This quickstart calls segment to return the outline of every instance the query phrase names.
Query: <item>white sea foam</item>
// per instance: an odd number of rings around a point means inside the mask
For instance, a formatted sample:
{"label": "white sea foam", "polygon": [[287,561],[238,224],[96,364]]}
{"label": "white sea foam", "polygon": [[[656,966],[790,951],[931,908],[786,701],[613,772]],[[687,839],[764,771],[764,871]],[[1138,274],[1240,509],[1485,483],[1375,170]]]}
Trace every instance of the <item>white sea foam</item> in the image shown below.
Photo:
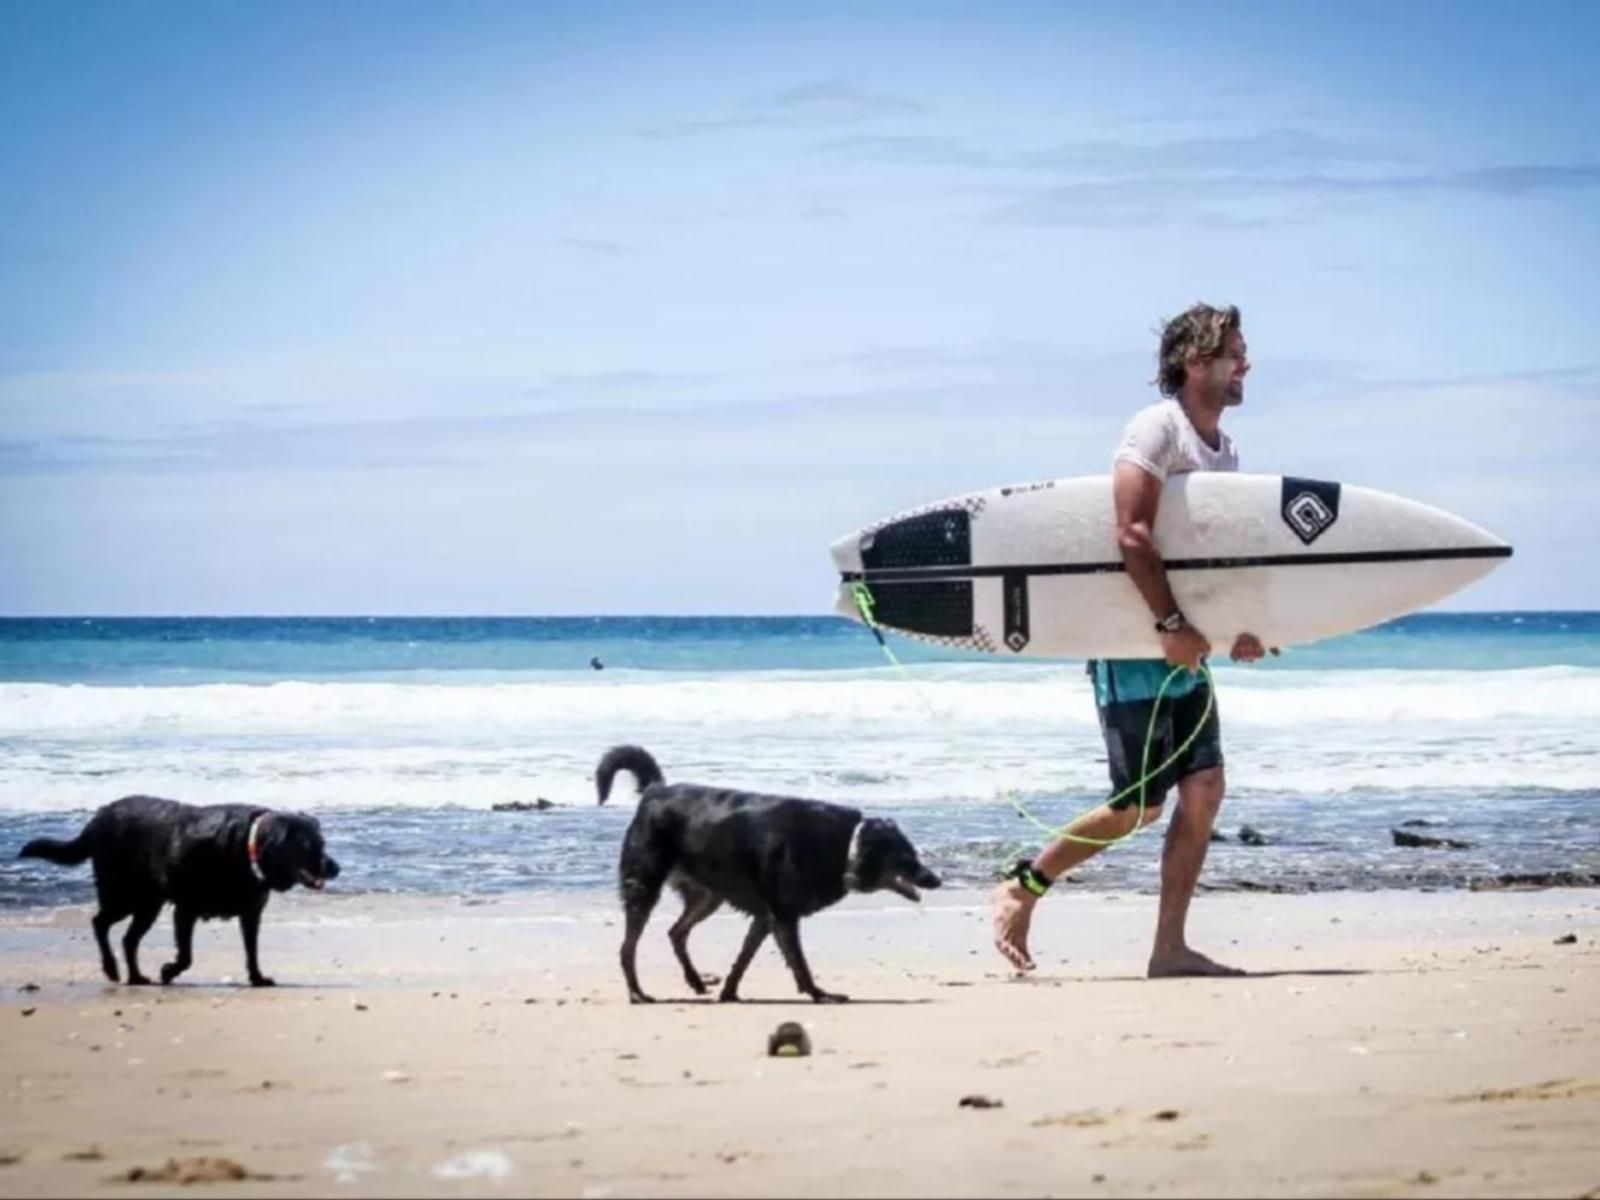
{"label": "white sea foam", "polygon": [[[1035,792],[1095,792],[1105,785],[1103,753],[1088,683],[1078,667],[1029,664],[941,664],[915,667],[906,678],[891,670],[704,674],[568,673],[477,683],[291,682],[170,687],[0,683],[0,809],[54,810],[94,806],[133,790],[211,801],[256,802],[304,807],[484,805],[542,795],[561,803],[593,804],[592,770],[601,750],[620,741],[638,742],[655,752],[671,778],[718,780],[766,790],[835,796],[863,803],[991,797],[999,785]],[[1222,667],[1216,670],[1232,787],[1306,794],[1428,788],[1585,790],[1600,781],[1600,751],[1591,733],[1600,717],[1600,670],[1561,667],[1492,671],[1267,671]]]}
{"label": "white sea foam", "polygon": [[[851,672],[747,673],[690,677],[619,672],[602,683],[568,673],[532,682],[499,682],[472,685],[285,681],[262,685],[218,684],[182,687],[0,684],[0,737],[55,736],[289,734],[328,736],[385,731],[408,734],[447,727],[472,739],[542,726],[641,721],[728,726],[817,722],[919,721],[932,709],[943,719],[971,728],[1007,726],[1019,721],[1096,723],[1088,685],[1079,669],[1004,668],[962,665],[913,669],[906,677],[887,670]],[[1592,720],[1600,718],[1600,670],[1551,667],[1498,671],[1400,671],[1252,672],[1232,667],[1215,672],[1230,720],[1262,725],[1321,727],[1332,721],[1439,724],[1507,719]]]}

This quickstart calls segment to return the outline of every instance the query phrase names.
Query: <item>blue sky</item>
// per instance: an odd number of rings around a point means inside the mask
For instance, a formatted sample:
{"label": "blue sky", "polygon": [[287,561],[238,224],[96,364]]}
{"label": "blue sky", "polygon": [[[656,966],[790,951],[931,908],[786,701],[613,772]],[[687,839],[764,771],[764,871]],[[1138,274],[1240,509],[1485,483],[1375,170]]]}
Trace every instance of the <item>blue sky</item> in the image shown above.
{"label": "blue sky", "polygon": [[0,613],[425,613],[822,612],[831,604],[830,540],[900,508],[999,483],[1103,472],[1126,416],[1152,398],[1154,326],[1196,299],[1240,304],[1255,365],[1245,406],[1227,419],[1248,469],[1341,479],[1433,502],[1508,537],[1518,555],[1446,608],[1600,608],[1600,533],[1586,497],[1600,442],[1600,85],[1588,57],[1600,38],[1600,7],[1581,4],[906,5],[264,4],[0,4]]}

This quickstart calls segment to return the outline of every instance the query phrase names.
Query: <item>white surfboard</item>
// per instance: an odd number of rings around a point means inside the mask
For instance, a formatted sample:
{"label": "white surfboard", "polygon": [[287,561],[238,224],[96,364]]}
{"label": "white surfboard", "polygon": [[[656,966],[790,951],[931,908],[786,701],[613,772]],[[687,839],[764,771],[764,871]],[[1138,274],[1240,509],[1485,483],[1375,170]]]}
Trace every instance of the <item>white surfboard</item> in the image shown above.
{"label": "white surfboard", "polygon": [[[1303,643],[1358,630],[1430,605],[1483,576],[1511,554],[1511,546],[1476,525],[1433,507],[1372,489],[1324,481],[1256,474],[1208,472],[1174,476],[1164,486],[1154,536],[1179,607],[1222,656],[1241,632],[1255,633],[1269,647]],[[996,488],[939,502],[873,524],[834,543],[831,554],[842,578],[835,608],[859,620],[857,584],[870,594],[874,620],[884,628],[958,647],[1034,657],[1160,657],[1161,649],[1151,613],[1126,572],[1118,547],[1110,476],[1091,476]]]}

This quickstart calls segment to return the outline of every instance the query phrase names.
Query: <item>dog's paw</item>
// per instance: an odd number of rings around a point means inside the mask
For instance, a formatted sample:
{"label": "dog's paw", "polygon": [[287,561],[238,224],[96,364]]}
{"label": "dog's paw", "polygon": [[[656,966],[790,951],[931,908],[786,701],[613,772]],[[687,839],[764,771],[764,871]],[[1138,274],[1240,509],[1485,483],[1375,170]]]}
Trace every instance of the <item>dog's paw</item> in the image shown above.
{"label": "dog's paw", "polygon": [[120,971],[114,963],[108,962],[103,964],[103,972],[108,980],[114,983],[120,982]]}
{"label": "dog's paw", "polygon": [[160,970],[159,977],[162,985],[169,985],[176,977],[182,973],[182,969],[178,967],[176,963],[169,963],[163,965]]}
{"label": "dog's paw", "polygon": [[651,1004],[656,1003],[655,998],[642,992],[632,992],[629,998],[631,1004]]}
{"label": "dog's paw", "polygon": [[275,980],[269,977],[262,975],[257,975],[250,978],[250,984],[254,987],[272,987],[276,986]]}
{"label": "dog's paw", "polygon": [[818,990],[810,994],[815,1003],[846,1003],[850,998],[846,995]]}
{"label": "dog's paw", "polygon": [[721,1003],[735,1003],[739,1002],[740,998],[736,991],[724,988],[718,995],[718,1001]]}
{"label": "dog's paw", "polygon": [[130,973],[127,979],[128,986],[142,986],[149,985],[153,982],[141,973]]}

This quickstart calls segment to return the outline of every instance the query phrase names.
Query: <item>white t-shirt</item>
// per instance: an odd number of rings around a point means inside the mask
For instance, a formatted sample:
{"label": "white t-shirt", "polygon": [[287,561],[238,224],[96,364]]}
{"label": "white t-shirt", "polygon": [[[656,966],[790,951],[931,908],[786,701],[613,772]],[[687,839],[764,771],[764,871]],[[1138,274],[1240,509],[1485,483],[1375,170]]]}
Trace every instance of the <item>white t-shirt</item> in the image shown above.
{"label": "white t-shirt", "polygon": [[1130,462],[1164,482],[1171,475],[1199,471],[1237,471],[1239,466],[1237,451],[1231,439],[1218,429],[1219,445],[1215,450],[1195,430],[1179,402],[1168,399],[1146,407],[1132,417],[1114,456],[1114,463]]}

